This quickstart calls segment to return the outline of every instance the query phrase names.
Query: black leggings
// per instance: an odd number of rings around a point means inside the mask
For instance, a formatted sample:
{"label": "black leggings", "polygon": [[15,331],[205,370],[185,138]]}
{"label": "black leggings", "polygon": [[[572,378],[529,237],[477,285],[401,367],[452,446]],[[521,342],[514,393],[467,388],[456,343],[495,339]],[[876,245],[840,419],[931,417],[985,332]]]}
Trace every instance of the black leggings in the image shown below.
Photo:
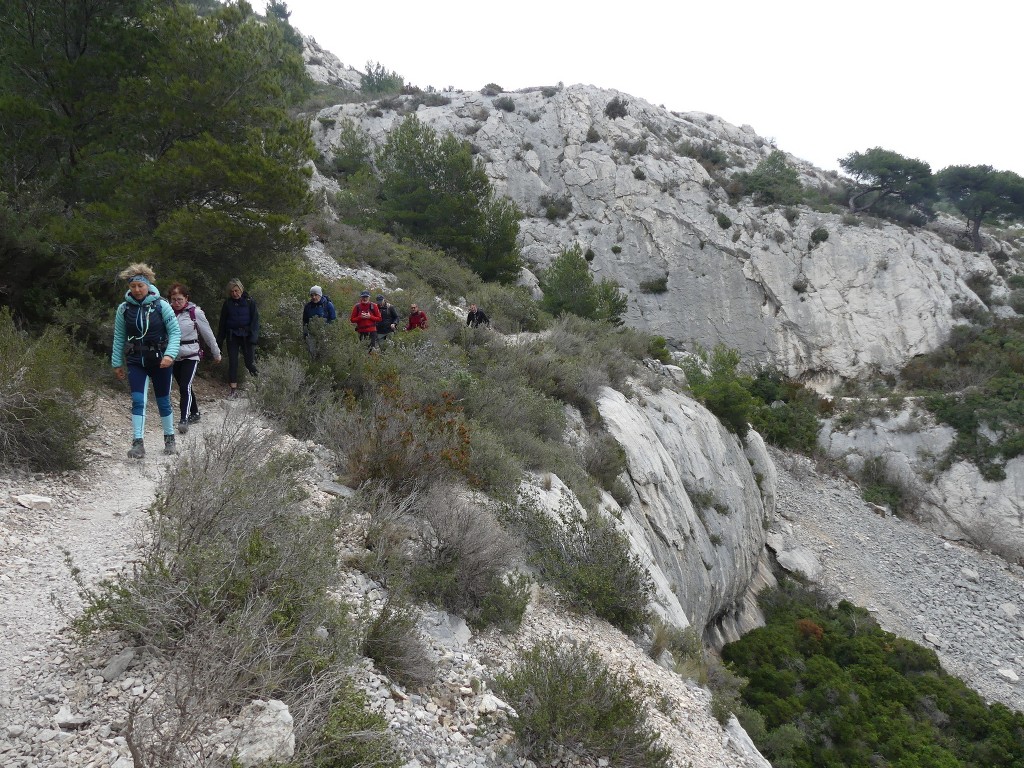
{"label": "black leggings", "polygon": [[229,384],[238,384],[238,358],[240,348],[243,353],[245,366],[251,375],[258,376],[254,361],[254,345],[248,338],[229,334],[227,338],[228,368],[228,376]]}
{"label": "black leggings", "polygon": [[199,407],[192,389],[192,383],[200,361],[193,359],[176,360],[173,366],[173,374],[179,388],[180,396],[179,398],[181,421],[187,421],[188,417],[199,413]]}

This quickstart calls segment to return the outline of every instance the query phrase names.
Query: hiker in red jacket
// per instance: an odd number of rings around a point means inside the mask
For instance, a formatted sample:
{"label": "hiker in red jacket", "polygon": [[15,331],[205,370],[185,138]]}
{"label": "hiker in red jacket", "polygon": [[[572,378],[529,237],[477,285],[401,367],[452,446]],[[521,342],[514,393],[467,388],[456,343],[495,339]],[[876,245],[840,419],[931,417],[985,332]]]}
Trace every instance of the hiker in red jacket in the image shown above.
{"label": "hiker in red jacket", "polygon": [[416,329],[426,329],[428,325],[428,321],[426,313],[419,309],[417,304],[413,304],[410,308],[410,313],[405,331],[410,331]]}
{"label": "hiker in red jacket", "polygon": [[382,319],[379,307],[370,300],[370,291],[363,291],[360,295],[360,300],[353,308],[349,320],[354,324],[361,339],[369,337],[370,341],[369,350],[374,350],[377,345],[377,325]]}

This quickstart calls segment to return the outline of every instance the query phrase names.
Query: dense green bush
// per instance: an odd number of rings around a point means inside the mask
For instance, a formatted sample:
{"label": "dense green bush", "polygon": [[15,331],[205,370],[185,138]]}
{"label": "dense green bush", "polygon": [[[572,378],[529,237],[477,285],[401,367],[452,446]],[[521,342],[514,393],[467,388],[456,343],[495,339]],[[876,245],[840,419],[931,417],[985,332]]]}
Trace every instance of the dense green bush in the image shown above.
{"label": "dense green bush", "polygon": [[540,275],[540,285],[545,294],[542,305],[547,311],[556,316],[570,313],[586,319],[608,321],[614,324],[620,324],[627,305],[626,297],[620,293],[618,284],[606,278],[598,282],[594,280],[580,246],[577,244],[568,249],[563,249],[560,254]]}
{"label": "dense green bush", "polygon": [[599,512],[585,514],[565,499],[556,517],[545,512],[530,500],[521,500],[518,504],[506,507],[503,518],[527,545],[531,564],[577,608],[591,612],[627,632],[635,631],[646,623],[650,616],[649,601],[653,591],[653,583],[645,567],[631,551],[628,539],[607,516]]}
{"label": "dense green bush", "polygon": [[281,768],[300,768],[308,764],[305,759],[311,760],[314,768],[398,768],[407,763],[390,732],[387,717],[370,711],[366,695],[351,683],[347,683],[338,689],[327,706],[328,713],[323,727],[317,730],[314,737],[298,740],[295,763],[282,764]]}
{"label": "dense green bush", "polygon": [[829,231],[824,227],[820,226],[811,231],[809,242],[809,247],[812,248],[828,240],[829,238]]}
{"label": "dense green bush", "polygon": [[811,453],[814,449],[820,425],[817,415],[818,398],[798,383],[789,380],[776,370],[760,369],[753,378],[739,372],[739,353],[719,344],[711,353],[699,348],[697,354],[682,362],[691,391],[729,429],[743,437],[751,424],[772,444]]}
{"label": "dense green bush", "polygon": [[61,471],[80,467],[83,463],[82,442],[92,430],[87,422],[92,397],[87,391],[88,354],[73,345],[66,334],[54,326],[35,339],[17,329],[9,309],[0,307],[0,466],[25,466],[44,471]]}
{"label": "dense green bush", "polygon": [[640,687],[640,681],[612,672],[595,652],[585,647],[549,643],[540,643],[524,653],[511,671],[495,680],[497,689],[516,711],[513,727],[527,755],[535,761],[548,761],[567,748],[580,757],[594,761],[605,759],[612,765],[627,768],[668,768],[671,751],[658,743],[659,734],[650,728],[640,700],[630,692]]}
{"label": "dense green bush", "polygon": [[763,716],[764,735],[756,743],[774,765],[807,768],[829,765],[890,765],[1015,767],[1024,764],[1024,715],[998,704],[989,705],[959,680],[943,672],[934,652],[882,630],[867,611],[842,600],[835,608],[789,581],[762,596],[767,624],[723,649],[723,659],[748,680],[741,699]]}
{"label": "dense green bush", "polygon": [[775,150],[752,171],[738,174],[734,177],[739,184],[743,194],[751,195],[758,205],[768,205],[772,204],[791,205],[800,203],[803,197],[803,189],[796,170],[790,165],[781,151]]}

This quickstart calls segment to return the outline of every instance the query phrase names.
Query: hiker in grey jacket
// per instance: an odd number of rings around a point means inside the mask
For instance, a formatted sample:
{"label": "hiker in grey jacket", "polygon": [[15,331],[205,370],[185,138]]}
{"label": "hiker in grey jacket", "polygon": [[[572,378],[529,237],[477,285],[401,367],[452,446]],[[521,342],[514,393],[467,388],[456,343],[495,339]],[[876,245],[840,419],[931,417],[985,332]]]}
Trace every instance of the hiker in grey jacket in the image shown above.
{"label": "hiker in grey jacket", "polygon": [[213,355],[213,363],[221,362],[221,353],[214,333],[203,310],[190,301],[190,292],[182,283],[173,283],[168,293],[169,302],[175,314],[181,333],[179,350],[173,366],[173,376],[178,385],[180,395],[179,402],[181,418],[178,424],[178,430],[182,433],[187,433],[190,424],[197,423],[201,417],[197,400],[192,389],[192,384],[200,361],[204,355],[201,340]]}

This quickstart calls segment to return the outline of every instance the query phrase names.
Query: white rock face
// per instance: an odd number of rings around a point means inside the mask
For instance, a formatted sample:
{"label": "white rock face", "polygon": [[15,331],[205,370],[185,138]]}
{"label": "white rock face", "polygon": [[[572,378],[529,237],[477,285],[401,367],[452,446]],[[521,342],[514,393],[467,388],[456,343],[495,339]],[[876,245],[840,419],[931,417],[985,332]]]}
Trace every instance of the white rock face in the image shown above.
{"label": "white rock face", "polygon": [[[628,116],[612,120],[603,111],[617,92],[579,84],[564,88],[502,94],[516,103],[512,113],[494,107],[494,98],[475,93],[449,92],[450,105],[417,108],[417,117],[437,130],[465,137],[475,147],[497,189],[512,198],[527,215],[521,223],[522,252],[531,265],[542,268],[564,248],[577,243],[595,253],[591,266],[595,276],[615,279],[629,293],[628,324],[666,337],[677,348],[724,343],[739,350],[746,362],[771,362],[790,373],[828,384],[838,379],[897,369],[911,357],[939,347],[954,324],[955,305],[983,307],[964,279],[982,273],[1000,281],[988,256],[960,251],[930,232],[883,224],[858,226],[844,223],[842,216],[796,207],[795,217],[778,208],[729,203],[725,190],[698,162],[680,152],[681,146],[715,146],[729,157],[729,172],[752,168],[774,149],[748,126],[738,128],[705,113],[672,113],[627,95]],[[348,104],[323,109],[319,118],[352,117],[376,144],[405,116],[372,104]],[[572,211],[565,220],[549,221],[540,200],[544,196],[570,201]],[[314,122],[314,138],[322,152],[330,152],[341,128]],[[828,184],[829,176],[792,157],[806,184]],[[640,284],[665,279],[665,292],[643,293]],[[823,226],[829,239],[812,248],[810,233]]]}
{"label": "white rock face", "polygon": [[892,472],[909,487],[919,506],[917,512],[927,525],[948,538],[966,540],[1012,560],[1024,558],[1024,457],[1014,458],[1005,464],[1006,479],[999,481],[985,480],[973,463],[959,460],[941,472],[937,462],[950,446],[955,436],[953,428],[935,423],[929,414],[910,403],[896,415],[886,418],[874,418],[862,426],[843,432],[830,420],[826,420],[818,441],[832,457],[843,458],[856,470],[866,457],[881,457]]}
{"label": "white rock face", "polygon": [[640,403],[606,387],[597,403],[607,429],[625,449],[629,468],[629,479],[637,499],[622,511],[623,523],[643,561],[652,563],[661,613],[678,624],[677,611],[685,613],[686,623],[709,629],[709,636],[718,643],[728,642],[764,622],[753,595],[772,580],[764,559],[765,526],[775,515],[775,470],[757,433],[748,433],[745,446],[708,411],[692,399],[666,389],[658,393],[643,392]]}

